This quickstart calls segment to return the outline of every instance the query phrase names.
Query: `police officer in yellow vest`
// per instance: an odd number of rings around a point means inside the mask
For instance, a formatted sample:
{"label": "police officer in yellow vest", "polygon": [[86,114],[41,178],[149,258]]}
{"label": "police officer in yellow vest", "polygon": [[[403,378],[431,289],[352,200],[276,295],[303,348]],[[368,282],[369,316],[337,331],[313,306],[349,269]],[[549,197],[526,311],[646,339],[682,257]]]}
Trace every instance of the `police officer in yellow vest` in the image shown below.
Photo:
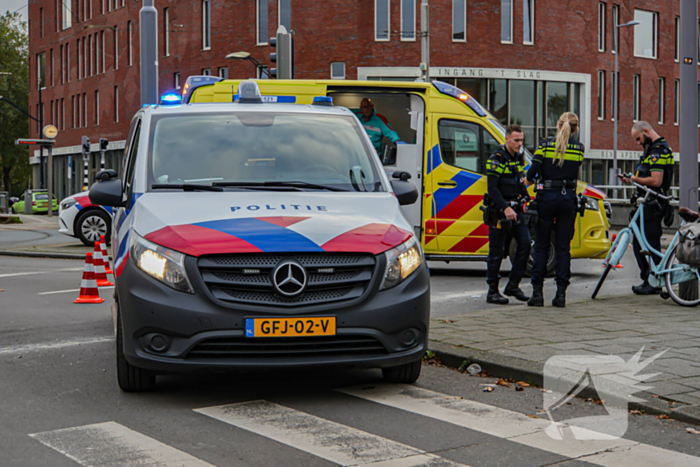
{"label": "police officer in yellow vest", "polygon": [[[501,146],[487,161],[487,179],[488,193],[495,210],[501,218],[489,225],[489,253],[487,261],[487,283],[489,287],[486,302],[497,304],[509,304],[508,300],[499,293],[498,285],[500,277],[499,273],[506,246],[506,240],[512,235],[517,244],[516,253],[504,294],[525,302],[528,298],[519,287],[530,252],[531,237],[528,226],[524,224],[522,209],[517,209],[517,201],[526,191],[522,183],[524,162],[521,150],[524,140],[522,128],[518,125],[509,125],[506,129],[505,145]],[[505,223],[509,223],[513,226],[506,230]]]}
{"label": "police officer in yellow vest", "polygon": [[569,284],[571,255],[570,246],[573,237],[578,203],[576,192],[578,173],[584,158],[585,147],[574,137],[579,127],[578,117],[574,113],[566,112],[558,120],[556,137],[548,137],[541,142],[533,157],[532,163],[527,173],[526,185],[531,185],[537,177],[538,181],[536,200],[538,205],[539,218],[535,231],[535,240],[531,281],[533,289],[532,297],[527,301],[528,306],[544,306],[543,285],[547,270],[547,260],[549,253],[551,234],[555,232],[556,272],[557,293],[551,304],[558,307],[565,307],[565,293]]}
{"label": "police officer in yellow vest", "polygon": [[[632,181],[648,187],[657,192],[666,195],[672,183],[674,167],[674,157],[671,149],[664,139],[656,133],[651,125],[644,121],[639,121],[631,128],[631,135],[644,149],[636,174],[629,179],[623,176],[622,181],[628,184]],[[668,201],[659,198],[660,212],[645,208],[644,213],[644,234],[651,247],[661,252],[662,221],[664,214],[669,207]],[[640,246],[635,236],[633,243],[633,250],[639,267],[642,284],[632,287],[633,292],[640,295],[659,294],[662,289],[653,287],[648,282],[650,268],[646,256],[641,254]],[[652,253],[652,259],[656,264],[662,258]],[[645,196],[644,191],[638,188],[638,195]]]}

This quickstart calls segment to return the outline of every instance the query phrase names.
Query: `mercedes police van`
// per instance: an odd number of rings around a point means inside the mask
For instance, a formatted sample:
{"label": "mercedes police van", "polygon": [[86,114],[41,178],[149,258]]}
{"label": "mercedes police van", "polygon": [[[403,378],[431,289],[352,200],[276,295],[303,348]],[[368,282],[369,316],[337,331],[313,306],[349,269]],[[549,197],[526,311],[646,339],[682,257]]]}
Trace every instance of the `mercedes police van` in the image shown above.
{"label": "mercedes police van", "polygon": [[257,84],[250,80],[239,85],[235,102],[179,105],[177,96],[167,95],[160,105],[147,106],[137,112],[130,125],[122,181],[113,170],[101,171],[89,194],[92,203],[115,208],[112,239],[116,285],[112,311],[116,335],[118,382],[123,391],[143,391],[153,388],[158,374],[250,368],[278,368],[338,366],[381,368],[387,381],[411,383],[418,378],[427,343],[430,308],[429,276],[420,242],[399,206],[416,202],[417,192],[403,172],[389,180],[361,124],[349,109],[334,106],[330,97],[320,95],[308,105],[263,104]]}

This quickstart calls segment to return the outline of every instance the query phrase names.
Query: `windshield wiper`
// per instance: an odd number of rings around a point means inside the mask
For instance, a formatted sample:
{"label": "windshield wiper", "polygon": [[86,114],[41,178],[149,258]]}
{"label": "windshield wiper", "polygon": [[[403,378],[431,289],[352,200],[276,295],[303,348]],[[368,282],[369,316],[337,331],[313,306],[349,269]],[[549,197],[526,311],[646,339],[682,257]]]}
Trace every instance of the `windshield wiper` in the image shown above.
{"label": "windshield wiper", "polygon": [[221,187],[217,186],[204,185],[190,184],[152,184],[150,188],[156,190],[159,189],[180,189],[186,192],[199,191],[222,192],[225,190]]}
{"label": "windshield wiper", "polygon": [[242,187],[261,188],[270,187],[272,188],[277,187],[306,188],[333,191],[349,191],[345,189],[331,186],[316,184],[300,181],[267,181],[263,182],[216,182],[211,185],[218,187]]}

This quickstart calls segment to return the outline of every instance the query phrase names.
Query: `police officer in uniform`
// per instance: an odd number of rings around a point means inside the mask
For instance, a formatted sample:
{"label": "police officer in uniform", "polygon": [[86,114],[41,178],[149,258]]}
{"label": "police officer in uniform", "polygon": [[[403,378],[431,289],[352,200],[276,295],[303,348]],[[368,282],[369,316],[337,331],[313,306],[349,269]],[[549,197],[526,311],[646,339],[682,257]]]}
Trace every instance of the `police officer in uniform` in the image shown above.
{"label": "police officer in uniform", "polygon": [[585,148],[574,136],[579,128],[579,119],[574,113],[566,112],[558,120],[556,137],[548,137],[541,142],[534,155],[532,163],[527,173],[526,185],[530,185],[538,178],[536,199],[539,209],[539,220],[535,228],[534,261],[531,280],[533,292],[527,303],[530,306],[544,306],[543,285],[547,270],[547,260],[549,253],[551,234],[555,232],[556,272],[557,293],[551,304],[558,307],[564,307],[566,289],[569,285],[571,256],[570,245],[575,229],[575,221],[578,204],[576,193],[577,181],[579,169],[583,161]]}
{"label": "police officer in uniform", "polygon": [[[621,177],[624,182],[628,184],[634,182],[648,187],[657,192],[666,195],[672,183],[674,167],[674,157],[671,149],[663,137],[659,136],[648,122],[640,121],[632,126],[631,135],[644,149],[636,174],[629,178]],[[649,206],[645,206],[644,215],[644,233],[649,244],[657,251],[661,251],[662,220],[666,211],[669,207],[669,201],[657,198],[661,210],[655,210]],[[640,295],[659,294],[662,289],[653,287],[647,282],[650,271],[648,260],[641,252],[640,246],[635,236],[633,243],[633,250],[639,267],[642,284],[632,287],[633,292]],[[660,260],[660,256],[651,254],[656,265]],[[644,191],[638,188],[638,195],[645,196]]]}
{"label": "police officer in uniform", "polygon": [[[487,175],[488,193],[491,200],[493,210],[502,218],[494,220],[489,227],[489,253],[487,263],[487,282],[489,286],[486,302],[497,304],[509,304],[508,300],[499,293],[500,268],[507,240],[512,235],[517,244],[515,257],[504,294],[525,302],[528,298],[519,287],[530,252],[531,239],[529,229],[523,222],[521,210],[514,209],[520,196],[527,193],[522,181],[523,175],[523,158],[521,151],[524,139],[522,128],[518,125],[511,125],[506,128],[505,145],[501,146],[487,161]],[[510,229],[506,228],[506,224],[511,224]]]}

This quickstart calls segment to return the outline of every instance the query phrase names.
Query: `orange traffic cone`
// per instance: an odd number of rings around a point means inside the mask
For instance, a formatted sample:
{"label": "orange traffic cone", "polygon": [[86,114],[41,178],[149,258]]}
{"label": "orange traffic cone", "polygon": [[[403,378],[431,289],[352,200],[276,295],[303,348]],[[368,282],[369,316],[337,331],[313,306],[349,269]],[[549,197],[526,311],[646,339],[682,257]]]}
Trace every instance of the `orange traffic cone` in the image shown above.
{"label": "orange traffic cone", "polygon": [[110,269],[109,256],[104,235],[100,235],[100,242],[101,254],[106,274],[114,274],[114,272]]}
{"label": "orange traffic cone", "polygon": [[85,266],[82,278],[79,297],[73,302],[77,304],[84,303],[101,303],[105,300],[99,297],[98,287],[95,278],[93,263],[92,253],[88,252],[86,256]]}
{"label": "orange traffic cone", "polygon": [[94,246],[93,261],[94,265],[95,275],[96,282],[98,287],[109,286],[115,285],[108,280],[104,265],[99,241],[97,241]]}

